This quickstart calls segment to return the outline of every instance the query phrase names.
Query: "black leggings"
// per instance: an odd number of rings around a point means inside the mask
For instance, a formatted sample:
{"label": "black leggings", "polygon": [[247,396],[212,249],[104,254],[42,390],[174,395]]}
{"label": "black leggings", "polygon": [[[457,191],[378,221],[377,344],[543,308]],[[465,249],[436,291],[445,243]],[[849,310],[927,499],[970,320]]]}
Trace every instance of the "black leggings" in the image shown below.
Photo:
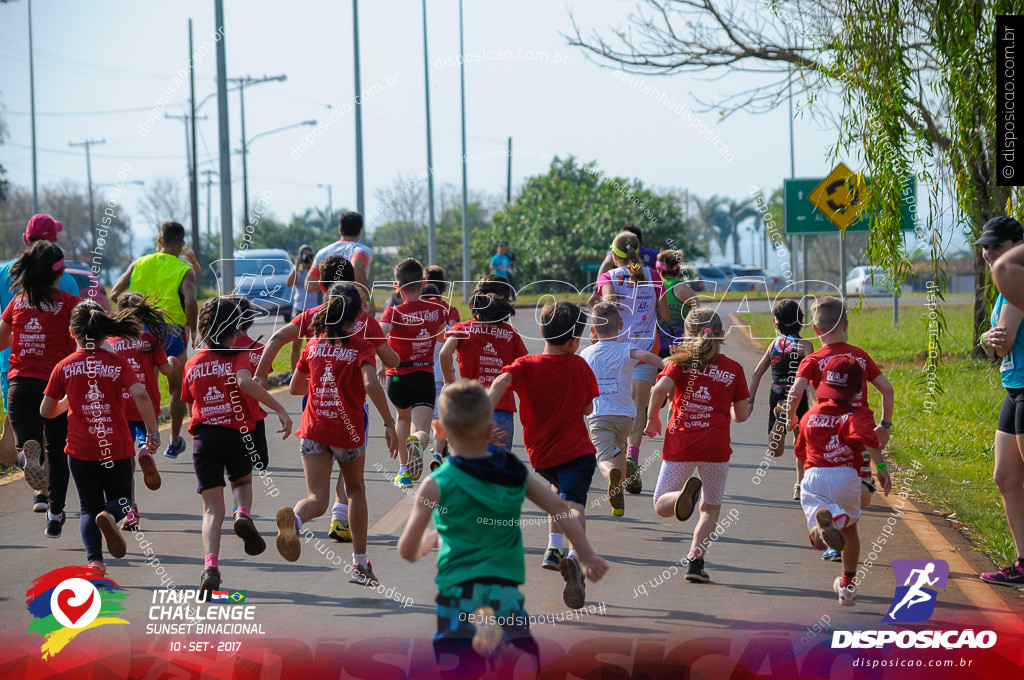
{"label": "black leggings", "polygon": [[117,521],[123,518],[132,503],[131,498],[133,470],[133,459],[127,459],[100,461],[87,461],[69,457],[69,465],[80,499],[80,531],[89,562],[96,561],[103,561],[102,538],[100,531],[95,522],[96,516],[106,509]]}
{"label": "black leggings", "polygon": [[997,430],[1003,432],[1013,435],[1019,435],[1024,434],[1024,389],[1020,389],[1006,388],[1007,394],[1004,400],[999,417]]}
{"label": "black leggings", "polygon": [[30,440],[38,441],[42,446],[45,441],[41,463],[49,459],[49,511],[57,515],[64,510],[69,479],[67,456],[64,451],[66,445],[68,424],[66,412],[52,419],[43,418],[39,411],[47,381],[35,378],[15,377],[10,380],[7,401],[10,423],[14,433],[16,446],[20,454],[25,443]]}

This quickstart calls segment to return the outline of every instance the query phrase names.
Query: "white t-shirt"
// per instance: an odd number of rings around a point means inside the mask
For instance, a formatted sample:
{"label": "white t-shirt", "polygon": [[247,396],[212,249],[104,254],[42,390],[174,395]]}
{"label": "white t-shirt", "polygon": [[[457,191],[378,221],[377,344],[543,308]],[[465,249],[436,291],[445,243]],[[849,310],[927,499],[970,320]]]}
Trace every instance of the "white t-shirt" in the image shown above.
{"label": "white t-shirt", "polygon": [[635,348],[630,342],[600,341],[583,349],[580,354],[586,361],[594,373],[598,384],[600,395],[594,402],[593,416],[622,416],[635,417],[636,413],[631,394],[631,373],[639,361],[630,357],[631,350]]}

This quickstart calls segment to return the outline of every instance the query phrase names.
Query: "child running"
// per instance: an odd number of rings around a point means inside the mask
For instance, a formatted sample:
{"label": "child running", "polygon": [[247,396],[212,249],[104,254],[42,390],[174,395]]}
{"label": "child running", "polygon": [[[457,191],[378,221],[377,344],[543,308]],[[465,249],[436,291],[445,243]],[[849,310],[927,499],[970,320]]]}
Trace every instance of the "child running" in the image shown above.
{"label": "child running", "polygon": [[19,463],[24,469],[25,479],[35,492],[33,510],[47,513],[44,532],[47,537],[59,538],[65,521],[64,509],[69,479],[69,471],[65,451],[68,433],[67,415],[62,411],[47,419],[40,415],[39,406],[53,368],[63,359],[75,351],[75,340],[67,334],[72,311],[81,299],[59,289],[58,284],[64,272],[64,255],[58,245],[41,239],[35,242],[10,268],[13,286],[17,293],[0,316],[0,349],[11,348],[8,392],[6,396],[9,422],[14,434]]}
{"label": "child running", "polygon": [[429,431],[435,403],[434,364],[434,345],[446,326],[447,310],[438,303],[421,299],[424,282],[424,272],[421,263],[412,257],[399,262],[394,268],[395,286],[404,301],[400,304],[388,307],[382,315],[380,324],[392,349],[399,355],[400,361],[396,367],[386,369],[388,398],[398,411],[397,427],[399,438],[406,445],[400,448],[400,465],[394,481],[395,486],[408,489],[421,475],[423,466],[422,453],[429,442]]}
{"label": "child running", "polygon": [[657,269],[664,287],[670,317],[666,321],[658,320],[659,344],[659,357],[667,358],[673,346],[682,342],[685,336],[684,322],[690,310],[699,306],[699,301],[682,273],[681,266],[684,261],[684,253],[680,250],[664,250],[657,254]]}
{"label": "child running", "polygon": [[45,419],[67,411],[68,429],[66,450],[68,466],[80,499],[80,530],[89,567],[104,572],[103,542],[113,559],[126,555],[127,544],[116,523],[131,509],[134,448],[122,395],[127,393],[143,419],[146,430],[147,453],[150,457],[158,450],[160,439],[154,410],[145,388],[126,359],[102,347],[103,341],[110,336],[138,338],[143,327],[130,310],[123,310],[111,319],[95,301],[90,300],[76,305],[69,320],[70,336],[75,339],[78,350],[55,365],[38,410]]}
{"label": "child running", "polygon": [[199,589],[207,592],[219,589],[222,582],[218,559],[225,509],[223,489],[225,471],[231,484],[235,507],[233,529],[243,541],[247,555],[257,555],[265,551],[265,543],[252,520],[250,510],[253,499],[251,458],[256,450],[252,435],[255,425],[239,390],[257,399],[276,413],[282,426],[283,440],[291,433],[292,421],[280,403],[252,378],[248,353],[234,347],[239,334],[238,325],[242,315],[235,297],[215,297],[204,303],[199,313],[198,336],[206,346],[187,361],[184,373],[182,400],[192,405],[189,431],[193,436],[193,464],[203,505],[202,540],[205,557]]}
{"label": "child running", "polygon": [[[732,420],[743,423],[749,416],[748,389],[742,366],[722,353],[720,348],[724,341],[722,322],[718,314],[709,308],[699,308],[690,312],[685,323],[685,342],[675,347],[650,397],[646,435],[654,437],[661,433],[660,408],[666,398],[672,395],[670,418],[666,429],[661,468],[653,500],[656,513],[662,517],[674,517],[683,522],[693,514],[699,493],[703,493],[699,516],[687,555],[688,562],[685,580],[696,583],[708,583],[710,579],[705,569],[705,559],[711,536],[720,514],[732,451],[730,429]],[[691,477],[695,469],[700,478]]]}
{"label": "child running", "polygon": [[[141,294],[130,292],[121,295],[117,302],[119,310],[128,312],[143,325],[143,329],[138,337],[108,337],[108,345],[112,351],[125,359],[133,369],[139,383],[143,385],[154,409],[154,416],[159,419],[161,399],[156,371],[168,376],[173,373],[176,359],[167,355],[164,349],[168,320],[161,310],[154,306]],[[149,453],[146,440],[147,429],[144,418],[126,392],[123,396],[126,406],[129,429],[138,450],[138,462],[143,471],[145,485],[152,491],[160,488],[161,480],[154,458]],[[132,508],[124,518],[122,530],[138,530],[139,517],[133,474],[132,493]]]}
{"label": "child running", "polygon": [[[445,329],[447,330],[460,321],[460,314],[458,310],[447,302],[444,298],[448,290],[448,286],[443,268],[437,265],[430,265],[425,270],[425,277],[424,292],[422,298],[439,304],[445,308]],[[430,431],[431,438],[430,451],[430,471],[436,469],[442,462],[447,453],[447,442],[439,435],[436,426],[439,417],[437,405],[437,400],[445,383],[440,358],[442,344],[440,337],[434,346],[435,403]]]}
{"label": "child running", "polygon": [[[787,299],[778,302],[772,311],[779,334],[773,341],[760,360],[751,378],[749,387],[751,411],[763,375],[770,367],[772,380],[769,396],[768,431],[773,432],[778,417],[776,413],[777,407],[784,402],[794,381],[802,359],[814,351],[812,343],[799,335],[804,322],[804,315],[797,300]],[[793,500],[800,500],[800,483],[803,477],[803,462],[796,458],[796,480],[793,491]],[[796,411],[797,421],[809,410],[806,392],[802,397]],[[784,445],[784,441],[775,443],[780,454]],[[785,420],[784,412],[781,419]]]}
{"label": "child running", "polygon": [[626,443],[636,415],[630,392],[631,375],[636,364],[642,361],[659,370],[664,367],[661,358],[650,352],[638,349],[628,342],[618,342],[623,323],[616,304],[601,301],[593,307],[591,319],[591,330],[597,341],[581,351],[580,355],[589,365],[596,377],[600,395],[594,402],[594,411],[587,418],[590,437],[597,451],[598,468],[608,481],[608,500],[614,516],[623,516],[625,507],[622,484],[626,477]]}
{"label": "child running", "polygon": [[361,294],[352,282],[333,285],[329,299],[314,316],[312,327],[315,336],[303,350],[290,384],[290,394],[310,396],[296,434],[301,440],[300,451],[308,492],[294,507],[284,506],[277,511],[277,550],[287,561],[297,561],[301,553],[301,543],[298,533],[304,524],[323,514],[328,508],[333,462],[339,461],[348,496],[348,522],[353,544],[353,567],[350,582],[374,587],[378,583],[366,550],[368,519],[364,480],[365,455],[367,440],[362,424],[364,399],[369,396],[384,420],[385,440],[393,458],[398,456],[398,438],[383,389],[377,380],[374,345],[354,333],[355,322],[363,314]]}
{"label": "child running", "polygon": [[[249,337],[249,331],[258,315],[257,311],[249,300],[242,296],[231,296],[240,310],[237,324],[238,334],[234,342],[233,348],[245,350],[250,362],[249,370],[252,376],[257,375],[257,368],[261,360],[264,346],[260,341],[263,335],[256,339]],[[253,468],[258,474],[269,466],[269,450],[266,435],[265,421],[267,414],[256,399],[243,392],[242,397],[246,402],[250,416],[256,421],[252,433],[252,440],[255,450],[249,452]]]}
{"label": "child running", "polygon": [[[487,389],[507,366],[529,353],[519,333],[508,322],[515,313],[515,308],[510,298],[511,288],[502,276],[488,275],[479,282],[469,302],[473,319],[458,323],[450,330],[440,353],[440,362],[445,384],[454,383],[453,355],[457,357],[460,378],[475,380]],[[514,394],[508,391],[496,405],[493,411],[494,425],[506,435],[502,445],[488,444],[492,453],[500,450],[511,454],[516,407]],[[435,459],[431,464],[433,469],[441,463]]]}
{"label": "child running", "polygon": [[[573,303],[565,300],[547,303],[540,312],[540,325],[545,344],[542,354],[518,357],[492,384],[489,393],[493,405],[499,404],[507,391],[512,388],[519,395],[523,437],[531,465],[578,515],[581,528],[585,529],[585,508],[589,489],[596,465],[595,447],[590,440],[584,418],[594,411],[593,400],[600,396],[596,378],[585,360],[576,355],[587,319],[586,313]],[[559,571],[565,581],[563,599],[568,608],[579,609],[585,604],[585,581],[575,541],[566,555],[563,533],[555,518],[549,513],[549,542],[541,565],[544,569]]]}
{"label": "child running", "polygon": [[[452,452],[446,463],[421,483],[408,521],[397,545],[402,558],[414,563],[438,545],[436,584],[439,592],[436,601],[437,629],[434,638],[435,659],[440,667],[444,655],[455,654],[466,677],[485,677],[488,664],[524,670],[516,664],[524,655],[533,659],[529,665],[539,666],[539,647],[530,632],[529,619],[519,587],[525,580],[524,548],[519,519],[524,496],[555,518],[560,531],[565,533],[575,547],[591,581],[599,581],[609,567],[590,547],[576,510],[554,494],[515,457],[503,451],[488,451],[492,422],[492,404],[480,383],[465,379],[447,386],[440,397],[440,423]],[[432,516],[437,531],[427,529]]]}
{"label": "child running", "polygon": [[864,451],[875,465],[876,474],[886,496],[890,493],[891,483],[876,434],[874,421],[870,410],[856,407],[854,403],[863,386],[863,372],[856,358],[848,355],[836,355],[827,360],[817,391],[818,403],[809,409],[800,422],[796,446],[806,465],[801,491],[801,504],[806,518],[811,544],[819,550],[830,548],[841,552],[842,573],[832,584],[842,606],[854,606],[856,595],[856,574],[860,548],[857,522],[861,514],[861,486],[859,471]]}

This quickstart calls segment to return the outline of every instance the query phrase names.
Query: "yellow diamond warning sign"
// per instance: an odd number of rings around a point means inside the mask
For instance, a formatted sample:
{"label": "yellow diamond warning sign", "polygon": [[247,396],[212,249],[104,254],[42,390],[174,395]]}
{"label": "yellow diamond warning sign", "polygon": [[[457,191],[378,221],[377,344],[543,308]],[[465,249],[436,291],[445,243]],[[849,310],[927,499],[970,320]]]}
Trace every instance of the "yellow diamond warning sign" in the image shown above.
{"label": "yellow diamond warning sign", "polygon": [[818,210],[840,228],[844,230],[859,218],[867,203],[867,187],[858,177],[857,173],[853,172],[841,162],[830,174],[811,191],[807,198]]}

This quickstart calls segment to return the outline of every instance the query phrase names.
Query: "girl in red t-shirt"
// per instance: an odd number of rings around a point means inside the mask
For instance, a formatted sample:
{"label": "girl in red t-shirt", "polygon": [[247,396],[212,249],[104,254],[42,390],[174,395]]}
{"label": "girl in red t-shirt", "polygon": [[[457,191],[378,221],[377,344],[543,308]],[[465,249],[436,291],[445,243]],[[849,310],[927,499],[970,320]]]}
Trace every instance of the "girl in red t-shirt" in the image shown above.
{"label": "girl in red t-shirt", "polygon": [[[674,347],[650,397],[646,434],[652,437],[661,434],[660,407],[668,397],[673,396],[663,450],[662,463],[654,496],[655,511],[662,517],[675,517],[681,521],[688,519],[694,510],[699,493],[703,490],[699,519],[693,533],[685,578],[689,582],[706,582],[710,580],[704,568],[704,558],[720,514],[731,453],[730,422],[744,422],[749,417],[748,386],[741,365],[720,352],[724,340],[723,327],[719,315],[710,308],[698,308],[690,312],[685,322],[685,340]],[[695,469],[700,477],[691,477]]]}
{"label": "girl in red t-shirt", "polygon": [[[142,324],[143,330],[138,337],[110,337],[107,343],[115,353],[125,358],[135,371],[138,379],[145,389],[153,406],[155,417],[159,419],[161,399],[156,371],[168,377],[175,370],[176,358],[167,356],[164,347],[168,321],[162,310],[149,302],[147,298],[135,291],[121,294],[117,301],[118,309],[129,313]],[[143,471],[145,485],[152,491],[161,487],[161,479],[153,456],[149,454],[146,444],[146,427],[142,416],[126,394],[126,405],[129,428],[134,440],[139,464]],[[122,530],[137,530],[139,517],[133,474],[132,495],[132,509],[123,519]]]}
{"label": "girl in red t-shirt", "polygon": [[[239,307],[240,317],[237,325],[239,332],[234,344],[234,348],[241,348],[245,350],[250,362],[250,370],[253,376],[257,375],[257,368],[261,360],[265,345],[261,342],[266,334],[261,334],[257,339],[250,338],[249,331],[260,314],[247,298],[235,295],[231,296]],[[244,395],[249,407],[249,412],[253,416],[255,423],[252,434],[256,450],[249,455],[254,469],[258,472],[265,470],[269,464],[269,449],[266,436],[265,420],[268,415],[255,398]]]}
{"label": "girl in red t-shirt", "polygon": [[188,431],[193,435],[193,464],[203,505],[202,537],[205,559],[199,590],[206,592],[219,589],[222,582],[218,559],[225,508],[224,498],[225,472],[230,482],[235,505],[233,530],[244,542],[246,554],[253,555],[262,553],[266,546],[251,517],[250,510],[253,500],[252,477],[252,458],[256,449],[253,439],[254,420],[244,395],[253,397],[276,413],[282,426],[283,440],[291,433],[292,421],[282,405],[253,379],[249,353],[235,346],[243,313],[235,298],[223,296],[206,301],[199,312],[197,336],[205,346],[185,364],[181,400],[192,405]]}
{"label": "girl in red t-shirt", "polygon": [[[11,284],[18,293],[0,316],[0,350],[11,347],[7,404],[10,425],[14,433],[19,462],[24,468],[26,481],[34,490],[34,511],[47,512],[45,535],[51,538],[60,538],[65,517],[63,513],[69,479],[65,450],[68,424],[66,414],[45,420],[38,411],[47,381],[54,366],[75,351],[75,343],[67,331],[72,310],[82,299],[58,289],[58,284],[64,272],[64,255],[58,245],[48,241],[38,241],[11,266]],[[42,446],[45,440],[45,457]]]}
{"label": "girl in red t-shirt", "polygon": [[300,449],[308,494],[293,507],[283,506],[277,512],[277,549],[286,560],[295,562],[301,555],[301,543],[298,533],[304,524],[326,512],[330,503],[332,466],[335,460],[339,462],[348,496],[348,518],[353,544],[353,565],[345,570],[351,572],[350,582],[370,586],[378,585],[366,552],[368,516],[364,479],[366,439],[363,422],[363,404],[368,395],[384,421],[386,443],[393,459],[398,457],[398,436],[384,391],[377,379],[375,349],[372,343],[354,333],[356,322],[362,313],[362,297],[353,283],[338,283],[332,287],[330,296],[313,317],[312,326],[314,336],[303,350],[290,383],[290,394],[309,396],[297,434],[302,439]]}
{"label": "girl in red t-shirt", "polygon": [[103,347],[104,340],[112,336],[138,338],[143,326],[126,310],[112,318],[93,300],[78,303],[69,319],[70,335],[76,339],[78,350],[58,363],[49,378],[39,411],[43,417],[52,418],[67,411],[68,431],[66,450],[68,465],[80,498],[80,529],[90,567],[105,572],[102,545],[104,541],[111,557],[120,558],[126,554],[126,542],[117,525],[117,520],[123,518],[131,508],[131,497],[134,450],[122,395],[127,393],[143,417],[148,435],[146,441],[148,455],[157,451],[160,441],[154,409],[145,389],[127,360]]}

